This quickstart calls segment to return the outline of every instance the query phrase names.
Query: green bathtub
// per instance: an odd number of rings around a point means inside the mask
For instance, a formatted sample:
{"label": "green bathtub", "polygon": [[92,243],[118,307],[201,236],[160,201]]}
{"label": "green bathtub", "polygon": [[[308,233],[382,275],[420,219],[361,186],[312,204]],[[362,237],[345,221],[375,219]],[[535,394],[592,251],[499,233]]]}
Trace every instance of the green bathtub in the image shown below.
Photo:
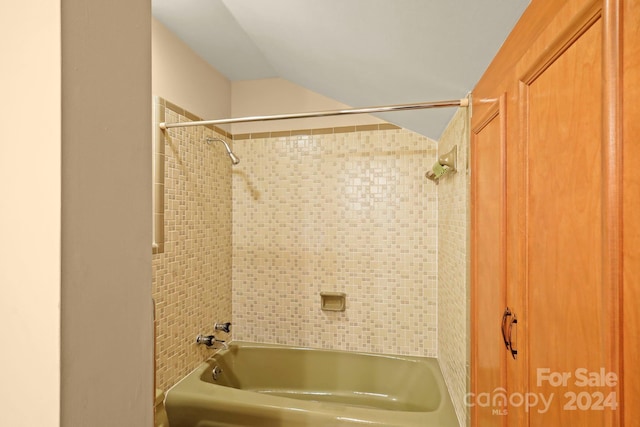
{"label": "green bathtub", "polygon": [[233,342],[227,350],[221,350],[186,377],[169,391],[165,403],[171,427],[258,426],[270,427],[307,426],[356,426],[451,427],[459,425],[436,359],[404,356],[393,356],[241,342]]}

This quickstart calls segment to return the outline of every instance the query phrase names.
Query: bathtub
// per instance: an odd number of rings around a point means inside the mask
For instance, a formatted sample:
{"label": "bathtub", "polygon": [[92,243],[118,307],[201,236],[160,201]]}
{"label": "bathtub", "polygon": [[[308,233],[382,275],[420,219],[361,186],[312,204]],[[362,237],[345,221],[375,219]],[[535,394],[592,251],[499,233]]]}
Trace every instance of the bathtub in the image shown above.
{"label": "bathtub", "polygon": [[166,404],[170,427],[257,426],[271,427],[306,426],[358,426],[451,427],[459,425],[436,359],[323,350],[241,342],[233,342],[227,350],[221,350],[167,392]]}

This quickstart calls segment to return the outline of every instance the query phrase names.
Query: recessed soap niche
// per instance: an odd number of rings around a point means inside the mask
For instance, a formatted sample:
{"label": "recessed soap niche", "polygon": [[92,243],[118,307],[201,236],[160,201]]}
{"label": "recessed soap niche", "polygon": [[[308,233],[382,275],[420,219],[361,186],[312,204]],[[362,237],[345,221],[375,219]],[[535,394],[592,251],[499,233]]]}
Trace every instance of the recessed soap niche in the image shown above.
{"label": "recessed soap niche", "polygon": [[321,310],[326,311],[339,311],[337,312],[345,311],[346,307],[346,294],[341,292],[320,292],[321,300]]}

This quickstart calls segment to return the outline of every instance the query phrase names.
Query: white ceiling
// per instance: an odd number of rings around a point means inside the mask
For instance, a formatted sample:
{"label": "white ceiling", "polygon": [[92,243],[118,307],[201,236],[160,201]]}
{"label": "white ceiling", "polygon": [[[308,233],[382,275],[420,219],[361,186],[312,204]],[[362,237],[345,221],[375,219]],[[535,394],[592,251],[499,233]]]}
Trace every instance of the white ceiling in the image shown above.
{"label": "white ceiling", "polygon": [[[232,81],[280,77],[353,107],[404,103],[462,98],[472,89],[527,6],[530,0],[152,0],[153,15],[209,63]],[[383,119],[435,139],[439,137],[456,109],[445,109],[387,113],[379,116]]]}

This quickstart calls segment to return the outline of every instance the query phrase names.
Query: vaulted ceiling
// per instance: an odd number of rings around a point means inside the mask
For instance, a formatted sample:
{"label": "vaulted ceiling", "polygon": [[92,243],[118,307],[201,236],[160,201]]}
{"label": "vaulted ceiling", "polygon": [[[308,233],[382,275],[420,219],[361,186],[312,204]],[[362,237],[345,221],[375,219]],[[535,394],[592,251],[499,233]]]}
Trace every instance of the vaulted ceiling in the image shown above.
{"label": "vaulted ceiling", "polygon": [[[529,0],[152,0],[153,15],[209,63],[232,81],[280,77],[353,107],[454,99],[464,97],[474,86],[527,6]],[[437,140],[456,109],[445,109],[387,113],[379,117]]]}

